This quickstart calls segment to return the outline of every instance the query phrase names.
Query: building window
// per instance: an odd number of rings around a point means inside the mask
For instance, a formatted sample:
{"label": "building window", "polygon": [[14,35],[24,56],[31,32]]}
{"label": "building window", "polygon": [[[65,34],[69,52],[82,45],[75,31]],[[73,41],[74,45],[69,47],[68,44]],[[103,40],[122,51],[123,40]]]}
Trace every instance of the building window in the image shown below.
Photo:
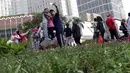
{"label": "building window", "polygon": [[89,8],[91,8],[91,3],[88,4]]}
{"label": "building window", "polygon": [[100,12],[103,12],[103,6],[100,6]]}
{"label": "building window", "polygon": [[104,5],[104,11],[109,11],[108,5]]}
{"label": "building window", "polygon": [[88,5],[89,4],[84,5],[86,6],[86,10],[89,8]]}
{"label": "building window", "polygon": [[101,12],[100,11],[98,6],[97,9],[97,13]]}

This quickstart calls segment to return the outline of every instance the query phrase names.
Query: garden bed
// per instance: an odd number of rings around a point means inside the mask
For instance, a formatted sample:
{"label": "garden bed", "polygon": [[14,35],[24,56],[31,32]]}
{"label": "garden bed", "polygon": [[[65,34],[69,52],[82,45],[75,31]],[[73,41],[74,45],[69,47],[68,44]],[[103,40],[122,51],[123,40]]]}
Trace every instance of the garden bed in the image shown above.
{"label": "garden bed", "polygon": [[[24,50],[20,52],[16,55],[7,54],[3,55],[0,55],[0,73],[128,73],[130,70],[130,47],[129,43],[113,43],[109,44],[107,43],[100,46],[100,44],[96,44],[89,46],[82,46],[67,48],[57,48],[54,50],[39,52]],[[88,44],[91,42],[87,42],[83,44]]]}

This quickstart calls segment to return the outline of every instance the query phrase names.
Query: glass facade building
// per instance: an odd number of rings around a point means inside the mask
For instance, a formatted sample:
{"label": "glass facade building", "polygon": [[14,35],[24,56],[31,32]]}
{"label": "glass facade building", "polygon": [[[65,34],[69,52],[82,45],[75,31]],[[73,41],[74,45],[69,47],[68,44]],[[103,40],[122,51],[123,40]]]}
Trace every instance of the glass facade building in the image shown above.
{"label": "glass facade building", "polygon": [[27,14],[28,12],[27,4],[27,0],[0,0],[0,16],[7,16],[19,14]]}
{"label": "glass facade building", "polygon": [[15,0],[0,0],[0,16],[4,16],[13,15],[16,13],[16,7]]}
{"label": "glass facade building", "polygon": [[53,6],[49,3],[56,3],[56,5],[57,5],[59,9],[61,14],[64,16],[78,16],[78,13],[77,4],[76,0],[27,0],[28,5],[28,9],[29,13],[36,12],[43,12],[44,8],[55,9],[54,6]]}
{"label": "glass facade building", "polygon": [[112,14],[115,18],[120,18],[118,19],[123,18],[125,18],[125,14],[123,6],[122,0],[77,0],[79,14],[86,13],[94,13],[99,14],[105,19],[106,19],[108,14]]}

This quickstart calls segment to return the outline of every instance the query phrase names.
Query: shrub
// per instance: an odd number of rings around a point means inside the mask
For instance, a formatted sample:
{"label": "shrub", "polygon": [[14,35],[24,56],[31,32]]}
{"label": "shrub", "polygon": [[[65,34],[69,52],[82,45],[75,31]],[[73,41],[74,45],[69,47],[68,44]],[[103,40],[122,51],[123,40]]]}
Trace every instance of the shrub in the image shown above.
{"label": "shrub", "polygon": [[7,45],[6,42],[7,44],[7,39],[3,38],[0,38],[0,54],[6,54],[10,53],[15,54],[22,50],[23,48],[24,50],[24,48],[27,43],[27,41],[24,41],[20,43],[12,43]]}

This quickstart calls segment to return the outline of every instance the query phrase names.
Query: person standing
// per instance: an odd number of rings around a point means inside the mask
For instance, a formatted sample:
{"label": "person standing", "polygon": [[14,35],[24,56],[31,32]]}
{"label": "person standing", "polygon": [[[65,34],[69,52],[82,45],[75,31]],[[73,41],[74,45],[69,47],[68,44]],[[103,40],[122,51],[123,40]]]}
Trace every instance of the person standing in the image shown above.
{"label": "person standing", "polygon": [[130,35],[130,11],[128,14],[127,25],[128,32]]}
{"label": "person standing", "polygon": [[66,45],[70,45],[71,43],[68,42],[72,39],[71,35],[72,37],[72,31],[70,27],[69,28],[69,24],[67,24],[67,26],[64,30],[65,35],[66,39]]}
{"label": "person standing", "polygon": [[77,45],[81,45],[80,39],[81,39],[82,34],[80,30],[81,30],[81,26],[80,28],[79,23],[76,19],[73,23],[72,32],[74,39]]}
{"label": "person standing", "polygon": [[54,31],[55,28],[53,23],[53,19],[50,13],[48,13],[48,32],[51,39],[52,40],[55,38]]}
{"label": "person standing", "polygon": [[[105,31],[102,18],[99,16],[97,16],[97,30],[99,31],[98,35],[99,35],[100,32],[102,37],[104,40],[104,35]],[[98,36],[97,36],[97,37],[98,37]]]}
{"label": "person standing", "polygon": [[37,28],[34,28],[33,31],[33,37],[34,49],[37,50],[39,49],[40,45],[39,36],[38,38],[37,31],[38,33]]}
{"label": "person standing", "polygon": [[93,39],[96,39],[98,34],[97,35],[98,31],[97,33],[97,27],[96,29],[97,25],[97,18],[94,18],[94,22],[92,23],[92,27],[90,27],[94,29]]}
{"label": "person standing", "polygon": [[[43,29],[43,33],[45,37],[45,40],[50,40],[48,36],[48,21],[47,16],[48,18],[49,9],[47,8],[45,8],[43,13],[43,17],[42,26],[41,26]],[[40,30],[40,29],[39,28],[39,30]]]}
{"label": "person standing", "polygon": [[57,12],[56,12],[52,9],[51,8],[50,12],[53,17],[53,21],[56,31],[56,35],[58,42],[58,43],[61,48],[64,44],[63,33],[63,27],[62,22],[60,16],[58,6],[57,8],[56,4],[52,4],[55,6]]}
{"label": "person standing", "polygon": [[106,18],[106,23],[109,29],[111,36],[111,40],[115,40],[114,39],[115,36],[118,41],[119,37],[116,27],[116,26],[114,22],[114,19],[111,14],[109,14],[107,20]]}
{"label": "person standing", "polygon": [[40,37],[40,43],[45,40],[45,37],[43,33],[44,33],[43,26],[42,28],[42,23],[41,23],[39,28],[38,29],[37,35],[41,36]]}
{"label": "person standing", "polygon": [[124,35],[124,37],[128,37],[128,32],[127,28],[126,21],[125,19],[122,19],[120,29],[123,33]]}

